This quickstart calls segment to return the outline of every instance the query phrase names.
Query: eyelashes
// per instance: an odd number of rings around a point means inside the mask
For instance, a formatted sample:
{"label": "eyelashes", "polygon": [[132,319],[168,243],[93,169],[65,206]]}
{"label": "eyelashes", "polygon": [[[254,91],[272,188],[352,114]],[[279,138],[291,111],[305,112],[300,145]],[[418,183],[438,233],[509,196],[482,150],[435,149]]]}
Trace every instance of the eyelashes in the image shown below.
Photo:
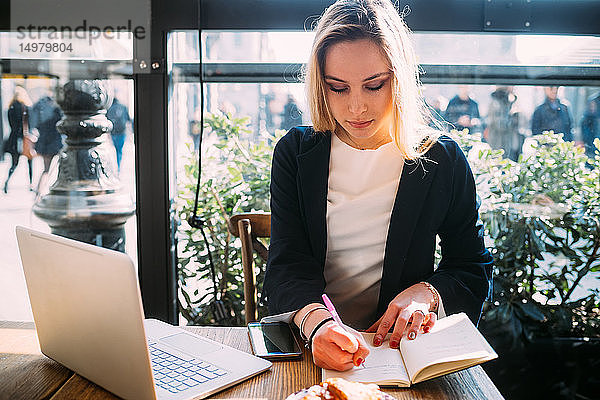
{"label": "eyelashes", "polygon": [[348,88],[336,88],[333,86],[329,85],[329,89],[333,92],[336,93],[342,93],[348,90],[346,89]]}
{"label": "eyelashes", "polygon": [[381,82],[378,86],[372,87],[367,86],[366,88],[371,91],[377,91],[379,90],[384,86],[385,82],[384,80],[383,82]]}
{"label": "eyelashes", "polygon": [[[328,84],[329,88],[332,92],[340,94],[345,92],[349,89],[346,87],[341,87],[341,88],[333,86],[334,85]],[[386,79],[376,86],[367,86],[365,87],[367,90],[375,92],[381,89],[382,89],[386,82]]]}

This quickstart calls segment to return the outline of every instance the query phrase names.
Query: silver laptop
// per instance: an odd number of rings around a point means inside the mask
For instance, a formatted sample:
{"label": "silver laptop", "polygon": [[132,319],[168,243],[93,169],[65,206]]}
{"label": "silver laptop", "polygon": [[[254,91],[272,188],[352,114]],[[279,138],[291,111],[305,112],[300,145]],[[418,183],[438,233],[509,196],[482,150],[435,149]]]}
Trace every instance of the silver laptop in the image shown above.
{"label": "silver laptop", "polygon": [[16,231],[20,253],[41,350],[44,354],[109,391],[125,399],[181,399],[202,398],[235,384],[270,368],[270,362],[157,320],[144,320],[143,310],[137,276],[131,259],[125,254],[53,235],[42,233],[18,226]]}

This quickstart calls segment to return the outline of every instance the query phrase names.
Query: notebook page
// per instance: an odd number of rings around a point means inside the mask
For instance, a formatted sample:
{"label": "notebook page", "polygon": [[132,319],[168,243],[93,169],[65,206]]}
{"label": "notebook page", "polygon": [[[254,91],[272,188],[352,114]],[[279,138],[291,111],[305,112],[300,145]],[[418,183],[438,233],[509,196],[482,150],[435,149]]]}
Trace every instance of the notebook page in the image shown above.
{"label": "notebook page", "polygon": [[377,347],[372,347],[373,333],[362,333],[371,353],[367,356],[363,366],[355,367],[347,371],[341,372],[322,369],[322,380],[335,377],[340,377],[351,381],[355,381],[363,383],[376,383],[382,385],[389,385],[410,386],[410,380],[399,351],[389,347],[389,335],[381,346]]}
{"label": "notebook page", "polygon": [[404,356],[408,373],[413,379],[418,372],[426,366],[446,362],[483,358],[488,358],[496,354],[476,328],[464,313],[459,313],[438,320],[430,332],[426,334],[419,334],[415,340],[401,339],[400,348]]}

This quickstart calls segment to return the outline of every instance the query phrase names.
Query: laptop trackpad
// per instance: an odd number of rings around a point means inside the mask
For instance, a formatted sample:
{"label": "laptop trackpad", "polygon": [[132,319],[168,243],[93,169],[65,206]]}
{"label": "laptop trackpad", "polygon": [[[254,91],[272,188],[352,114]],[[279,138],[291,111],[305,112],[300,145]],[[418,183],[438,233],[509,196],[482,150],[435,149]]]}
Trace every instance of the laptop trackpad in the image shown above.
{"label": "laptop trackpad", "polygon": [[181,333],[160,339],[160,342],[166,344],[186,353],[196,356],[199,356],[219,350],[222,346],[185,333]]}

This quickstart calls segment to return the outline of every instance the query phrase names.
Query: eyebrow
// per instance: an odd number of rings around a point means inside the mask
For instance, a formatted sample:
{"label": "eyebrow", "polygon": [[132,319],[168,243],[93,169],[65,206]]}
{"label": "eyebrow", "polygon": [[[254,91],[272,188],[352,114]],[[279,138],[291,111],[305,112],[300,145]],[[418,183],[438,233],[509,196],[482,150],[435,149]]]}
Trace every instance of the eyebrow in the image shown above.
{"label": "eyebrow", "polygon": [[[384,72],[378,73],[376,74],[371,76],[364,79],[363,82],[369,81],[375,79],[384,75],[388,75],[392,72],[389,71]],[[347,83],[347,82],[341,79],[328,75],[327,74],[324,78],[327,80],[334,80],[343,83]]]}

